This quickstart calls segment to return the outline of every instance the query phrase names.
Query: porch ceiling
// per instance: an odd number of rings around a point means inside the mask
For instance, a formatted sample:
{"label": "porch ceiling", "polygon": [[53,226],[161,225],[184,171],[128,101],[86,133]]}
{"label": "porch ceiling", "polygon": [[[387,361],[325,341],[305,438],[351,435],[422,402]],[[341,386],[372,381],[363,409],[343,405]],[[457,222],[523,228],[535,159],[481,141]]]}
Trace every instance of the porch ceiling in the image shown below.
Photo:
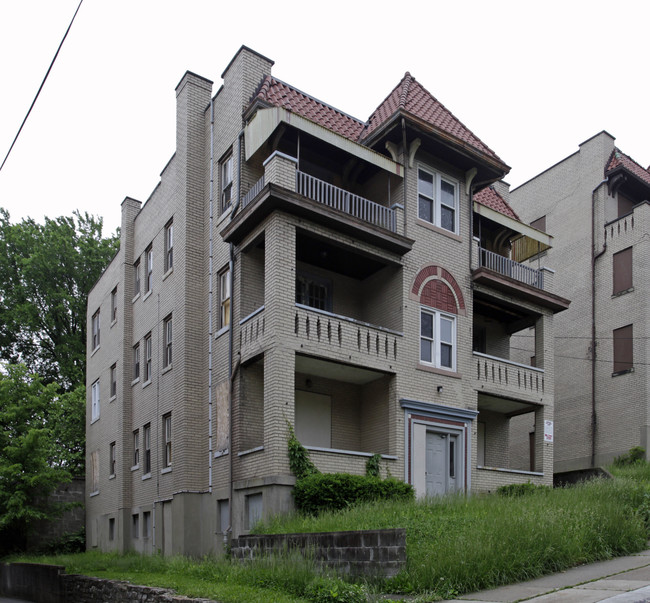
{"label": "porch ceiling", "polygon": [[317,358],[297,354],[295,358],[295,369],[296,373],[310,374],[329,379],[357,385],[363,385],[383,377],[384,373],[378,372],[355,366],[328,361]]}
{"label": "porch ceiling", "polygon": [[480,393],[478,397],[478,401],[479,421],[481,411],[491,411],[511,417],[536,411],[537,405],[509,399]]}

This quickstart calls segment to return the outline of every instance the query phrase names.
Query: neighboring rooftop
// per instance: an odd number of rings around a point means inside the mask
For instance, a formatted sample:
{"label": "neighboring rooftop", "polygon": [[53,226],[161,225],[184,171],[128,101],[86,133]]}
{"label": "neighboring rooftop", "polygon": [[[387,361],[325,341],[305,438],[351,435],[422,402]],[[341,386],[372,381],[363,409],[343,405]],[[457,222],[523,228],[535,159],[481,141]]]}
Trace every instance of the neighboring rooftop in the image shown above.
{"label": "neighboring rooftop", "polygon": [[650,185],[650,172],[621,151],[615,147],[612,153],[605,168],[605,175],[607,175],[618,168],[622,168],[633,174],[633,175],[642,180],[645,184]]}
{"label": "neighboring rooftop", "polygon": [[478,203],[516,220],[521,221],[519,217],[516,213],[503,198],[494,188],[492,185],[483,189],[474,195],[473,199]]}

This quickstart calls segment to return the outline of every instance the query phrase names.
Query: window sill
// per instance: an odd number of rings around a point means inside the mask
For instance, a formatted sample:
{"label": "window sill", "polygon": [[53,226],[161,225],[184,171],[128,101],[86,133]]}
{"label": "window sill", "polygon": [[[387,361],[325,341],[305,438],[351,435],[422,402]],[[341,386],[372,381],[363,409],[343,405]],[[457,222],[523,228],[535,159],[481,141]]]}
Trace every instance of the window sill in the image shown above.
{"label": "window sill", "polygon": [[240,457],[253,453],[261,451],[264,451],[264,446],[259,446],[254,448],[240,452],[238,454],[239,458]]}
{"label": "window sill", "polygon": [[151,479],[151,473],[147,473],[143,475],[141,479],[143,481]]}
{"label": "window sill", "polygon": [[229,449],[223,449],[225,450],[221,450],[214,453],[214,458],[217,458],[228,455],[229,453]]}
{"label": "window sill", "polygon": [[117,395],[116,394],[112,395],[109,399],[109,403],[113,402],[117,399]]}
{"label": "window sill", "polygon": [[148,380],[144,382],[143,381],[142,387],[143,389],[150,385],[152,383],[151,379]]}
{"label": "window sill", "polygon": [[219,337],[228,332],[229,332],[230,328],[230,324],[226,326],[221,328],[217,331],[215,335],[215,339],[219,338]]}
{"label": "window sill", "polygon": [[132,303],[135,303],[140,297],[140,292],[137,292],[132,299]]}
{"label": "window sill", "polygon": [[99,490],[95,491],[89,494],[89,498],[90,496],[91,498],[99,495]]}
{"label": "window sill", "polygon": [[632,292],[634,291],[634,287],[630,287],[630,288],[616,292],[612,294],[612,299],[615,298],[619,297]]}
{"label": "window sill", "polygon": [[152,289],[148,291],[147,291],[144,296],[143,298],[143,302],[147,300],[152,294],[153,293],[153,289]]}
{"label": "window sill", "polygon": [[140,380],[140,377],[136,377],[131,383],[132,386],[136,385]]}
{"label": "window sill", "polygon": [[135,465],[131,467],[131,471],[135,471],[139,469],[140,468],[139,464],[137,465]]}
{"label": "window sill", "polygon": [[163,275],[162,280],[164,281],[172,274],[174,269],[172,265]]}
{"label": "window sill", "polygon": [[173,369],[173,363],[170,363],[170,364],[163,368],[161,372],[161,374],[165,374]]}
{"label": "window sill", "polygon": [[614,377],[622,376],[623,375],[634,372],[634,367],[630,367],[632,368],[626,369],[621,371],[613,372],[611,376]]}
{"label": "window sill", "polygon": [[416,224],[434,232],[441,234],[456,241],[460,242],[463,240],[461,236],[451,231],[447,230],[432,223],[426,221],[420,218],[416,218]]}
{"label": "window sill", "polygon": [[111,328],[117,324],[117,319],[115,319],[111,322],[110,327]]}
{"label": "window sill", "polygon": [[99,350],[101,346],[100,345],[96,347],[92,350],[92,351],[90,356],[93,357],[98,350]]}
{"label": "window sill", "polygon": [[116,477],[115,473],[108,476],[109,482],[110,480],[114,480]]}
{"label": "window sill", "polygon": [[164,468],[161,470],[161,474],[167,474],[172,472],[172,466]]}
{"label": "window sill", "polygon": [[418,363],[416,366],[416,370],[419,370],[453,378],[461,380],[462,376],[459,372],[447,369],[444,369],[432,366],[426,365],[422,363]]}
{"label": "window sill", "polygon": [[91,419],[91,425],[97,422],[98,420],[99,422],[100,417],[95,417],[97,418]]}
{"label": "window sill", "polygon": [[509,469],[505,468],[477,465],[478,470],[490,471],[507,473],[514,474],[518,474],[536,476],[543,477],[545,473],[541,472]]}

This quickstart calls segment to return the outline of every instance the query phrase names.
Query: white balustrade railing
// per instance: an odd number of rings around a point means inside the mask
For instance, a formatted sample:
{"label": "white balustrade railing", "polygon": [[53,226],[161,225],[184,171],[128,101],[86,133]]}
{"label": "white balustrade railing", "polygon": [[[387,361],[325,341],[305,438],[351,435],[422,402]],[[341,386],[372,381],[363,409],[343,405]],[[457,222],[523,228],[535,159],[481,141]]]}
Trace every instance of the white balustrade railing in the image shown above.
{"label": "white balustrade railing", "polygon": [[487,268],[496,272],[537,288],[544,289],[543,271],[530,267],[480,247],[479,248],[479,258],[480,266]]}

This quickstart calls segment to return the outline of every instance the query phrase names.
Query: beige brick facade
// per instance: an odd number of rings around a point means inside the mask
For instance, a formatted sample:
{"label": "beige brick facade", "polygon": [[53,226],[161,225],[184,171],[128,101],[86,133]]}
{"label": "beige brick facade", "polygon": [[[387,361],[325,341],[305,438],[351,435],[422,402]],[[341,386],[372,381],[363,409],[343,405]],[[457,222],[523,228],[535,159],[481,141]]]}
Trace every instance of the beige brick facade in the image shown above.
{"label": "beige brick facade", "polygon": [[[555,432],[555,472],[564,472],[608,464],[634,446],[643,446],[648,451],[650,418],[648,405],[647,348],[648,306],[646,293],[650,284],[647,261],[650,208],[650,173],[630,160],[616,169],[616,155],[622,156],[608,132],[601,132],[580,145],[578,151],[511,192],[512,206],[526,223],[546,216],[546,231],[554,237],[553,248],[537,261],[551,265],[556,271],[556,284],[572,301],[570,309],[556,317]],[[629,370],[615,373],[613,331],[628,325],[633,325],[632,365]],[[613,293],[613,254],[632,248],[632,288]],[[626,198],[626,206],[618,206]]]}
{"label": "beige brick facade", "polygon": [[[509,239],[540,234],[472,199],[476,192],[503,177],[508,168],[474,137],[469,151],[425,121],[408,117],[381,122],[364,141],[345,136],[319,114],[255,96],[273,62],[243,46],[223,73],[223,85],[213,97],[211,82],[188,71],[177,87],[177,148],[147,203],[124,200],[120,250],[90,294],[88,305],[88,547],[109,550],[194,554],[219,553],[228,538],[248,532],[257,517],[291,510],[292,477],[287,458],[288,424],[308,435],[305,443],[320,471],[364,473],[369,457],[380,453],[382,473],[414,483],[419,497],[453,491],[489,491],[509,482],[552,483],[553,443],[542,426],[553,417],[554,384],[553,315],[568,305],[538,279],[531,285],[515,275],[520,266],[506,257]],[[363,124],[302,94],[300,100],[362,130]],[[523,354],[512,342],[514,333],[532,333],[531,354]],[[93,322],[99,310],[100,346],[93,345]],[[486,249],[502,249],[494,265],[486,264]],[[114,322],[111,302],[116,286],[118,305]],[[116,466],[110,466],[110,450],[115,450]],[[507,203],[508,188],[500,188],[501,198]],[[113,373],[118,385],[111,397]],[[407,73],[404,86],[415,85]]]}

